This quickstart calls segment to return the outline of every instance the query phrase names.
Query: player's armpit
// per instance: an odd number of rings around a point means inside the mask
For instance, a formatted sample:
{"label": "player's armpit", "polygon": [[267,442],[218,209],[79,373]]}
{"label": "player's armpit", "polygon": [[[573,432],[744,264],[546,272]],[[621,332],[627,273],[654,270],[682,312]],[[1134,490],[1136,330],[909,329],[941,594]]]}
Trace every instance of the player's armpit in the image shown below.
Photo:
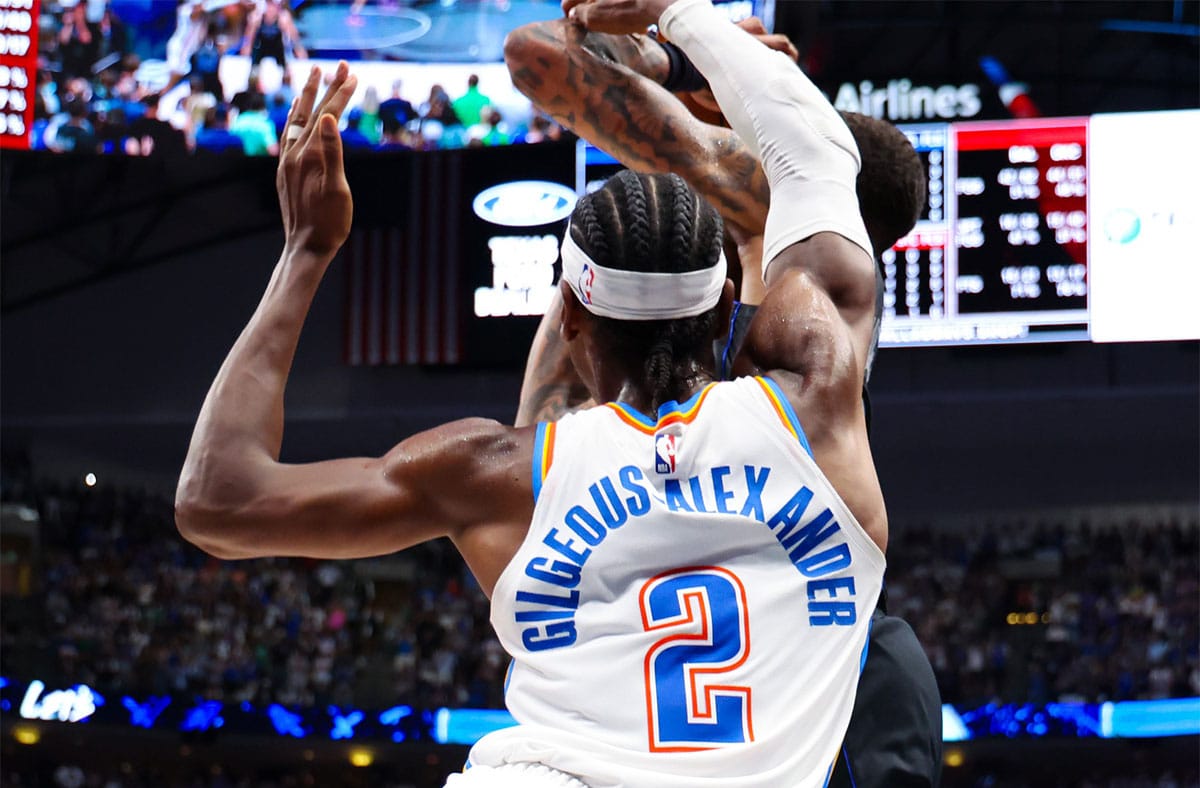
{"label": "player's armpit", "polygon": [[772,278],[762,302],[754,316],[733,367],[735,376],[770,373],[792,397],[794,402],[819,403],[823,406],[840,407],[857,404],[863,381],[863,355],[866,349],[860,337],[858,321],[848,323],[822,283],[803,265],[785,265],[771,268]]}
{"label": "player's armpit", "polygon": [[[838,234],[830,232],[819,232],[801,241],[788,246],[773,259],[768,269],[763,305],[778,304],[784,309],[791,302],[798,318],[804,318],[808,307],[817,306],[807,289],[816,289],[822,297],[818,313],[825,314],[832,308],[831,316],[842,322],[858,362],[864,364],[870,352],[873,338],[876,290],[875,263],[861,247]],[[802,280],[796,280],[795,273],[805,274]]]}
{"label": "player's armpit", "polygon": [[188,467],[180,482],[176,502],[176,521],[182,536],[219,558],[234,559],[267,556],[297,556],[334,559],[358,558],[390,553],[440,536],[458,537],[475,526],[528,522],[533,506],[531,475],[533,429],[517,430],[486,419],[467,419],[411,436],[380,458],[348,458],[304,464],[286,464],[263,459],[247,463],[221,454],[216,446],[204,460]]}
{"label": "player's armpit", "polygon": [[[505,58],[516,87],[542,111],[630,168],[643,172],[672,172],[678,174],[715,206],[725,220],[751,234],[761,234],[765,225],[769,196],[765,175],[746,145],[730,130],[698,121],[677,98],[637,69],[653,71],[645,66],[649,45],[658,45],[643,38],[588,33],[562,19],[525,25],[509,34],[505,44]],[[619,57],[632,57],[634,68],[614,59]]]}

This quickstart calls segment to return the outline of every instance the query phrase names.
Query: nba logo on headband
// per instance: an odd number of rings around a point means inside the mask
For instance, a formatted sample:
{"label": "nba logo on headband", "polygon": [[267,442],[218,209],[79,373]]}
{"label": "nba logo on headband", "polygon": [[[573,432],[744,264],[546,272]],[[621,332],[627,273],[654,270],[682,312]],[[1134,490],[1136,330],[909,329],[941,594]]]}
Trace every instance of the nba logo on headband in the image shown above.
{"label": "nba logo on headband", "polygon": [[595,280],[595,268],[589,264],[585,264],[580,273],[578,282],[580,299],[583,304],[588,305],[592,304],[592,290]]}
{"label": "nba logo on headband", "polygon": [[726,278],[726,261],[722,251],[714,264],[707,268],[679,273],[647,272],[617,269],[598,264],[573,240],[569,226],[561,243],[562,278],[582,305],[592,314],[620,320],[661,320],[693,317],[713,308],[719,301]]}

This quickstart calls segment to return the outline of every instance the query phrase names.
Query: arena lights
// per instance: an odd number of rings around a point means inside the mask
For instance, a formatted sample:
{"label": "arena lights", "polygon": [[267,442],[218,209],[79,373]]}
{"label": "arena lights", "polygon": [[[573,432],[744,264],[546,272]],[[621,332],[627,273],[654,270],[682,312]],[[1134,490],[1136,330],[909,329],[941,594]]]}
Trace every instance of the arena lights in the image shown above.
{"label": "arena lights", "polygon": [[349,760],[352,765],[356,767],[363,768],[371,766],[374,761],[374,754],[370,749],[352,749],[349,755]]}
{"label": "arena lights", "polygon": [[204,701],[187,712],[180,730],[184,732],[202,732],[219,729],[223,726],[225,721],[221,714],[223,704],[217,701]]}
{"label": "arena lights", "polygon": [[956,748],[946,750],[944,757],[944,764],[949,767],[954,768],[960,767],[964,764],[965,760],[963,751]]}
{"label": "arena lights", "polygon": [[121,703],[130,713],[130,723],[136,727],[152,728],[156,720],[171,703],[171,699],[167,697],[160,698],[152,696],[145,702],[140,702],[129,696],[124,696]]}
{"label": "arena lights", "polygon": [[330,706],[328,710],[333,726],[329,737],[334,740],[354,738],[354,727],[363,721],[365,714],[361,711],[354,710],[344,714],[335,706]]}
{"label": "arena lights", "polygon": [[267,715],[276,732],[281,735],[290,736],[296,738],[304,738],[308,732],[304,729],[301,716],[297,713],[290,711],[278,704],[271,704],[267,710]]}
{"label": "arena lights", "polygon": [[36,745],[40,740],[41,735],[39,730],[36,726],[28,725],[17,725],[12,729],[12,734],[14,738],[18,743],[29,746]]}
{"label": "arena lights", "polygon": [[87,472],[84,477],[84,482],[85,486],[90,488],[95,486],[98,480],[96,475],[91,472]]}
{"label": "arena lights", "polygon": [[1050,619],[1048,613],[1043,613],[1039,616],[1036,612],[1009,612],[1006,617],[1006,623],[1011,626],[1022,625],[1048,624]]}
{"label": "arena lights", "polygon": [[56,720],[66,722],[79,722],[90,718],[105,702],[104,698],[86,685],[79,684],[70,689],[52,691],[42,695],[46,687],[44,683],[35,679],[28,685],[19,709],[20,716],[26,719],[37,720]]}
{"label": "arena lights", "polygon": [[[179,732],[211,732],[233,728],[240,732],[297,739],[323,738],[367,743],[416,741],[470,745],[489,732],[516,724],[506,710],[441,708],[434,710],[399,705],[380,711],[332,707],[288,709],[278,703],[258,708],[247,702],[226,704],[216,701],[151,696],[143,698],[122,695],[121,702],[105,706],[103,697],[85,685],[47,692],[44,682],[0,678],[0,712],[12,713],[20,707],[22,719]],[[942,711],[943,738],[947,743],[994,738],[1078,737],[1099,738],[1139,738],[1200,735],[1200,697],[1180,699],[1099,703],[993,704],[972,708],[944,705]]]}

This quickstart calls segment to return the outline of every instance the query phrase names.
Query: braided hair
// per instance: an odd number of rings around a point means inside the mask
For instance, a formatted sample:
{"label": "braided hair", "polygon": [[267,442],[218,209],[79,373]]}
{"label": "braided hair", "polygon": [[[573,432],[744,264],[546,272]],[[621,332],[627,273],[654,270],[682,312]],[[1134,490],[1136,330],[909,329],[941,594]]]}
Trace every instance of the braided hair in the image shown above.
{"label": "braided hair", "polygon": [[[580,199],[571,218],[572,238],[599,266],[646,273],[683,273],[713,267],[722,251],[723,227],[719,213],[675,174],[642,174],[624,170],[608,180],[603,188]],[[590,315],[601,330],[598,334],[611,352],[632,364],[641,362],[654,409],[667,401],[684,399],[689,393],[689,373],[694,373],[697,354],[711,343],[717,317],[717,306],[695,317],[667,320],[629,321]]]}

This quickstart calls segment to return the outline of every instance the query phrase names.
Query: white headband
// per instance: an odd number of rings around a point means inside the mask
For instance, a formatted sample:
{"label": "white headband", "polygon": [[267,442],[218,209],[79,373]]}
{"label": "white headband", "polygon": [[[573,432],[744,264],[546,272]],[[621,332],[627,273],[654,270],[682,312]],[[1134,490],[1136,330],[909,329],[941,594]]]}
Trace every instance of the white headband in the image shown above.
{"label": "white headband", "polygon": [[572,291],[587,310],[597,315],[620,320],[656,320],[692,317],[711,309],[719,301],[726,278],[727,262],[722,251],[715,265],[709,268],[682,273],[657,273],[620,270],[598,265],[574,242],[568,225],[561,247],[562,275]]}

